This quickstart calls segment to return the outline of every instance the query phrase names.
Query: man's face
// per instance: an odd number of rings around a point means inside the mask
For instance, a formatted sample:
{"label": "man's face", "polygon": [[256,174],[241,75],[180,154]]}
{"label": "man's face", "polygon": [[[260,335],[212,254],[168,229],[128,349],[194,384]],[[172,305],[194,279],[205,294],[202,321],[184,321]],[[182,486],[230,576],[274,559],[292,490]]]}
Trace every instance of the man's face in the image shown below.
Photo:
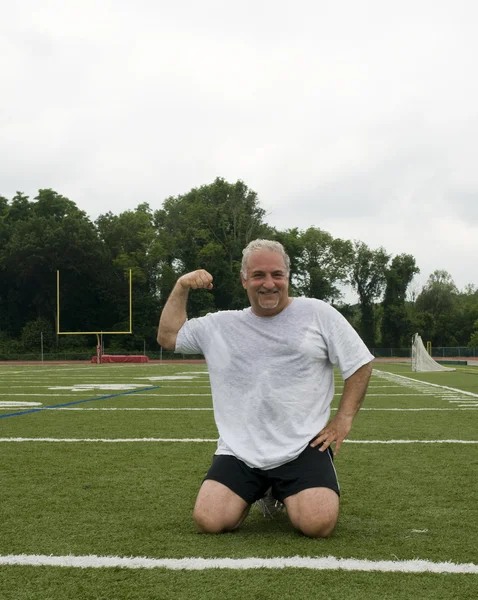
{"label": "man's face", "polygon": [[241,276],[243,287],[246,289],[253,312],[258,316],[264,317],[273,316],[279,313],[289,304],[288,291],[288,276],[283,258],[280,253],[268,250],[261,250],[251,254],[247,262],[247,279]]}

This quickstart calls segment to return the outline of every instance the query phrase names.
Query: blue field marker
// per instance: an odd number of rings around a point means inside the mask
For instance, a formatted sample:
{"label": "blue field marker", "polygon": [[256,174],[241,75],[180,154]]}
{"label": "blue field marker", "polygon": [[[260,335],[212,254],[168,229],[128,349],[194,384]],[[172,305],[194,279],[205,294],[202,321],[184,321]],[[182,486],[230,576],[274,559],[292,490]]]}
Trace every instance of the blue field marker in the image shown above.
{"label": "blue field marker", "polygon": [[96,401],[100,401],[113,398],[118,397],[134,394],[135,393],[148,391],[161,388],[161,386],[152,386],[150,387],[128,391],[117,394],[88,399],[85,399],[66,403],[27,410],[8,414],[0,415],[0,419],[28,414],[36,413],[57,408],[61,408],[79,404],[91,402]]}

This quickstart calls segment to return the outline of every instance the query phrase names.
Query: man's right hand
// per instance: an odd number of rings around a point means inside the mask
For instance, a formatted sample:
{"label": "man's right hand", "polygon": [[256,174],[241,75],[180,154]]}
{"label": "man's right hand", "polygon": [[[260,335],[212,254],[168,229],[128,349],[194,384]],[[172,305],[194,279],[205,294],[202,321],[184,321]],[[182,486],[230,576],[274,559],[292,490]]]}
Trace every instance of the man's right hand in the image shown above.
{"label": "man's right hand", "polygon": [[192,272],[186,274],[182,276],[178,279],[178,283],[182,288],[186,290],[193,289],[212,289],[213,285],[212,283],[213,279],[212,275],[203,269],[199,269]]}
{"label": "man's right hand", "polygon": [[186,307],[189,291],[191,289],[212,289],[213,287],[211,274],[201,269],[182,275],[177,281],[165,305],[160,318],[157,341],[164,348],[168,350],[174,350],[176,345],[177,334],[184,323],[187,319]]}

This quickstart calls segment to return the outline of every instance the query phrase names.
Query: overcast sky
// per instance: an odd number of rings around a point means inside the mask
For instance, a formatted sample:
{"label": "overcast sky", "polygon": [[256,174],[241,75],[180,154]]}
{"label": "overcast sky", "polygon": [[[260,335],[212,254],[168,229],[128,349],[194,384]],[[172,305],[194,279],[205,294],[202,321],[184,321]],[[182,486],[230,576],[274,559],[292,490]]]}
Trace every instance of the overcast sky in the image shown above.
{"label": "overcast sky", "polygon": [[74,201],[93,218],[108,211],[119,213],[146,201],[156,210],[167,196],[183,194],[220,176],[231,182],[241,179],[257,193],[269,223],[281,229],[319,227],[336,237],[361,240],[373,248],[383,246],[390,254],[411,253],[422,271],[415,284],[420,286],[436,268],[448,270],[461,290],[468,283],[478,284],[478,3],[474,0],[241,0],[60,0],[3,0],[0,25],[0,194],[11,199],[18,189],[33,198],[39,188],[51,188]]}

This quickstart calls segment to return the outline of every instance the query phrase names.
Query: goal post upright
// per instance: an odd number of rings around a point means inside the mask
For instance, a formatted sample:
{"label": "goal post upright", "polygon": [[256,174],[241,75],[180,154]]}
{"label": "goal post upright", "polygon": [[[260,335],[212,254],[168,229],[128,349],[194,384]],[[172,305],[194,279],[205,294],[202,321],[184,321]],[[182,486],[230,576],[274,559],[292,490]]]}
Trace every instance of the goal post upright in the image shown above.
{"label": "goal post upright", "polygon": [[76,332],[68,331],[61,331],[60,324],[60,271],[57,269],[57,308],[56,331],[57,335],[95,335],[97,340],[97,361],[99,365],[101,363],[102,349],[102,338],[104,334],[111,335],[129,335],[133,333],[132,328],[132,269],[129,269],[129,330],[127,331],[74,331]]}

